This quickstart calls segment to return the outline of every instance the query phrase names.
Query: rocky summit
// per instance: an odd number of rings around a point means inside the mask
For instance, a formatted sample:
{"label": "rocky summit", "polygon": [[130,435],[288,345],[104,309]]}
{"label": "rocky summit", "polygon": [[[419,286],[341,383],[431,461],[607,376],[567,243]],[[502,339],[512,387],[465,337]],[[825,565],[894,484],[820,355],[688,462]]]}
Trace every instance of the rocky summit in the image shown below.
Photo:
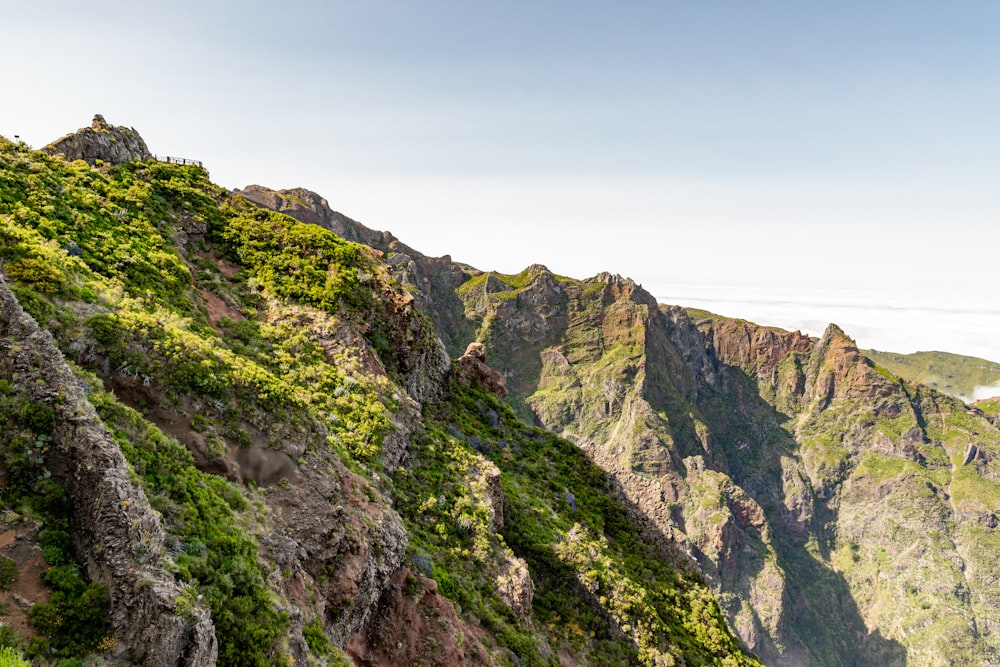
{"label": "rocky summit", "polygon": [[971,405],[883,369],[833,324],[820,339],[660,303],[629,278],[605,273],[583,280],[557,276],[538,263],[513,276],[481,271],[443,257],[435,259],[337,212],[317,193],[252,186],[231,192],[212,183],[200,165],[158,162],[134,130],[111,127],[99,116],[92,126],[38,151],[0,138],[0,614],[0,644],[36,664],[203,665],[998,665],[1000,446],[996,400]]}
{"label": "rocky summit", "polygon": [[110,126],[101,114],[96,114],[93,119],[91,126],[67,135],[43,148],[47,152],[64,156],[68,160],[82,160],[94,166],[98,161],[114,164],[119,164],[134,160],[145,160],[153,157],[141,136],[132,128]]}

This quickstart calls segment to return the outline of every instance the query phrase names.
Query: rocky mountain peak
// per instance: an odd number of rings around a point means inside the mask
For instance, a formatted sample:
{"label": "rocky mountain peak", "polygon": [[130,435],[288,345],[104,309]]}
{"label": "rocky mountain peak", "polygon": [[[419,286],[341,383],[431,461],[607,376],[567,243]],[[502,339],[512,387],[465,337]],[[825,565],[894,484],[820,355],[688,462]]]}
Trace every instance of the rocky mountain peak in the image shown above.
{"label": "rocky mountain peak", "polygon": [[842,398],[872,398],[892,392],[898,387],[873,371],[869,363],[861,353],[854,340],[835,324],[829,324],[815,348],[809,364],[806,382],[806,393],[813,399],[825,401],[835,397]]}
{"label": "rocky mountain peak", "polygon": [[636,303],[648,306],[654,310],[658,310],[659,306],[655,298],[640,285],[630,278],[607,272],[602,272],[585,282],[602,284],[606,285],[604,292],[604,302],[606,306],[614,301],[624,298],[630,299]]}
{"label": "rocky mountain peak", "polygon": [[52,155],[63,154],[68,161],[83,160],[94,166],[98,161],[114,164],[119,164],[135,160],[147,160],[153,157],[145,142],[135,129],[122,126],[113,126],[100,114],[95,114],[90,127],[82,128],[46,146],[42,149]]}
{"label": "rocky mountain peak", "polygon": [[316,193],[304,188],[297,188],[276,190],[252,183],[243,189],[235,189],[233,194],[238,194],[259,206],[291,215],[302,222],[314,224],[336,231],[336,213],[331,209],[327,200]]}
{"label": "rocky mountain peak", "polygon": [[542,264],[534,263],[529,266],[525,269],[525,273],[532,274],[547,274],[551,275],[551,271],[546,266]]}
{"label": "rocky mountain peak", "polygon": [[597,282],[611,285],[630,284],[634,285],[634,281],[629,278],[624,278],[619,274],[612,274],[609,272],[600,272],[590,280],[593,282]]}
{"label": "rocky mountain peak", "polygon": [[855,342],[849,335],[845,333],[841,327],[834,323],[829,323],[827,326],[821,339],[821,346],[827,342],[835,340],[856,346]]}

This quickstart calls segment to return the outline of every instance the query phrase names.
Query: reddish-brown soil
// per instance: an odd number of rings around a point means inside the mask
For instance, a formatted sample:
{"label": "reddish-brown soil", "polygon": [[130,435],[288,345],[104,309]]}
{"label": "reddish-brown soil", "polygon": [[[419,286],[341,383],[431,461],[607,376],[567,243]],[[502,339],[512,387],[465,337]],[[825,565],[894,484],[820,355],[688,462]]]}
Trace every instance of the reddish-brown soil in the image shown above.
{"label": "reddish-brown soil", "polygon": [[467,667],[498,664],[483,644],[488,639],[485,632],[458,617],[452,604],[438,593],[436,582],[413,574],[406,568],[400,568],[392,577],[377,608],[363,630],[350,638],[345,648],[356,664],[365,667],[392,667],[403,665],[430,667]]}
{"label": "reddish-brown soil", "polygon": [[246,318],[237,310],[226,303],[223,299],[209,291],[199,288],[198,293],[202,298],[207,311],[210,324],[215,328],[222,318],[227,318],[234,322],[242,321]]}
{"label": "reddish-brown soil", "polygon": [[2,524],[0,536],[0,553],[14,560],[17,565],[19,573],[18,579],[11,587],[9,591],[0,591],[0,622],[10,626],[22,639],[29,640],[36,635],[32,627],[28,624],[27,611],[32,605],[47,603],[50,596],[50,591],[41,579],[48,567],[37,544],[37,536],[38,526],[20,522],[16,524]]}

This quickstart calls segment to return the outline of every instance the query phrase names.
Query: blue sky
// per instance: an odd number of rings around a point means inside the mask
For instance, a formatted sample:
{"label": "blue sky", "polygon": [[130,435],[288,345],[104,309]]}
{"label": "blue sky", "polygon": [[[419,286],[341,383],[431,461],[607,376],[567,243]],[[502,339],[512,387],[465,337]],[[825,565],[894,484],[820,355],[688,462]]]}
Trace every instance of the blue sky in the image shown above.
{"label": "blue sky", "polygon": [[94,112],[139,130],[155,152],[202,159],[221,185],[306,186],[325,195],[333,207],[375,228],[388,230],[430,255],[447,254],[481,268],[515,272],[534,261],[579,278],[605,270],[633,276],[657,295],[679,294],[685,285],[726,293],[733,284],[765,295],[771,290],[851,292],[857,300],[867,291],[943,302],[972,295],[991,308],[1000,236],[1000,40],[1000,2],[840,2],[719,0],[710,2],[300,2],[77,2],[0,0],[0,69],[5,75],[0,131],[38,146],[88,123]]}

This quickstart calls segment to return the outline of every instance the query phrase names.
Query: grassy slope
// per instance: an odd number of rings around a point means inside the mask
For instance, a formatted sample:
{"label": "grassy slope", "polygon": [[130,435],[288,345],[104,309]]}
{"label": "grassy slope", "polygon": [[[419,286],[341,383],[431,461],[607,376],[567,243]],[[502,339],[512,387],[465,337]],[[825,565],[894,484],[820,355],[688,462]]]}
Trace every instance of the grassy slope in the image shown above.
{"label": "grassy slope", "polygon": [[[174,402],[187,395],[217,402],[217,410],[207,409],[204,427],[226,439],[239,436],[238,421],[222,418],[236,400],[248,399],[250,408],[271,405],[287,414],[301,411],[302,399],[248,355],[238,354],[211,327],[196,295],[192,271],[171,242],[180,231],[178,212],[189,222],[205,224],[224,220],[214,198],[219,192],[198,168],[156,164],[129,165],[105,174],[80,162],[68,163],[3,142],[0,181],[0,259],[22,305],[53,333],[63,349],[107,374],[107,370],[158,387]],[[245,490],[221,478],[199,472],[186,450],[109,394],[92,378],[92,399],[125,452],[180,551],[171,555],[179,579],[193,586],[191,605],[198,594],[211,609],[220,643],[220,664],[269,665],[283,653],[278,643],[288,623],[277,608],[265,582],[266,568],[258,561],[256,539],[240,518],[250,506]],[[37,626],[56,645],[65,642],[58,628]]]}
{"label": "grassy slope", "polygon": [[[266,665],[284,661],[286,618],[267,582],[272,566],[258,556],[257,537],[269,514],[251,478],[245,486],[198,470],[188,451],[103,387],[146,386],[163,406],[200,405],[190,427],[204,437],[204,458],[220,457],[227,448],[247,446],[254,433],[305,443],[306,457],[330,456],[366,476],[377,470],[379,447],[395,398],[394,348],[384,300],[374,295],[395,290],[386,268],[366,248],[340,240],[328,232],[246,204],[210,183],[202,169],[150,162],[97,169],[32,152],[0,139],[0,268],[12,279],[20,302],[86,370],[79,371],[103,417],[117,438],[173,540],[175,571],[211,608],[220,641],[220,665]],[[623,510],[607,499],[599,473],[568,443],[521,425],[510,412],[487,397],[458,393],[428,412],[426,434],[415,444],[416,464],[395,472],[399,509],[410,528],[413,554],[430,557],[443,594],[458,603],[466,619],[489,630],[500,644],[533,665],[556,659],[549,649],[566,650],[582,664],[672,664],[677,657],[689,664],[754,664],[737,649],[704,585],[667,568],[624,518]],[[487,443],[501,473],[510,513],[502,536],[484,533],[477,510],[483,499],[467,479],[477,441]],[[539,590],[528,626],[519,623],[499,600],[491,573],[511,549],[527,561]],[[330,353],[320,336],[343,323],[358,327],[389,370],[390,378],[368,373],[356,349]],[[211,299],[226,304],[228,318],[210,317],[205,305]],[[310,645],[321,659],[322,631],[312,624]],[[571,511],[562,494],[571,490],[580,509]],[[448,498],[449,503],[424,507],[429,498]],[[496,414],[500,426],[494,428],[483,414]],[[22,439],[34,444],[42,434],[31,432]]]}
{"label": "grassy slope", "polygon": [[[543,430],[524,426],[509,408],[494,397],[474,390],[455,389],[445,402],[426,408],[427,432],[414,448],[415,465],[396,474],[415,555],[431,557],[443,592],[457,598],[463,610],[471,610],[528,664],[546,664],[555,650],[584,665],[658,665],[757,664],[741,654],[707,586],[695,575],[678,573],[669,566],[660,552],[640,535],[620,505],[609,498],[605,475],[570,443]],[[539,633],[527,632],[513,623],[512,615],[491,596],[491,584],[480,575],[490,568],[491,554],[509,551],[527,561],[536,587],[532,620]],[[489,533],[488,514],[475,490],[478,472],[490,461],[500,469],[504,498],[504,526],[499,536]]]}
{"label": "grassy slope", "polygon": [[876,364],[905,379],[927,385],[944,393],[960,398],[972,397],[975,389],[981,386],[993,386],[1000,383],[1000,363],[977,358],[942,352],[918,352],[910,354],[901,354],[871,350],[867,350],[863,353]]}

